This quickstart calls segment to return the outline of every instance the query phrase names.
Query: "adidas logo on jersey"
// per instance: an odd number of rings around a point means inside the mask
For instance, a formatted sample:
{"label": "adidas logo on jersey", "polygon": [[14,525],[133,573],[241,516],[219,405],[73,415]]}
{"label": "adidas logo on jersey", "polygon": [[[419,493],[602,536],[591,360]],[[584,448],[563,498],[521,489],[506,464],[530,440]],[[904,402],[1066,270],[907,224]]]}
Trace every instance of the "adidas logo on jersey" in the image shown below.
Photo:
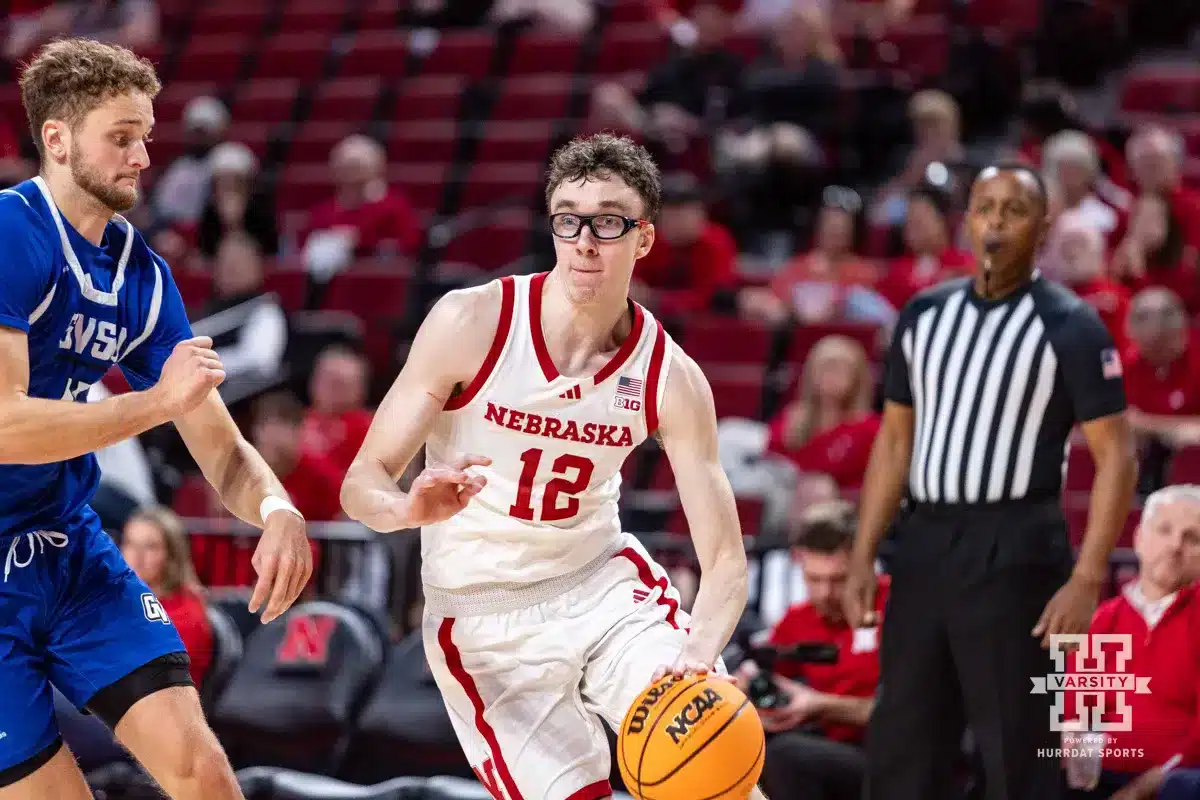
{"label": "adidas logo on jersey", "polygon": [[581,389],[579,384],[576,384],[575,386],[559,395],[559,399],[570,400],[577,400],[581,399]]}

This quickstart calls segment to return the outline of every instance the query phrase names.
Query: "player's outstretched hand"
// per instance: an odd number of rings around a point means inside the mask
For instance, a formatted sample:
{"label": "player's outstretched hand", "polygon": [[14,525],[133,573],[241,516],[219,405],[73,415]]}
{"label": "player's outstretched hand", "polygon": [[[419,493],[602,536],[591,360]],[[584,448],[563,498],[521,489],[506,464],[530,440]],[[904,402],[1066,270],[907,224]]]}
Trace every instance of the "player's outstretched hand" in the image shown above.
{"label": "player's outstretched hand", "polygon": [[210,392],[224,380],[225,373],[219,358],[212,348],[212,338],[201,336],[177,343],[163,367],[159,380],[154,389],[158,394],[167,419],[175,419],[189,412],[198,406]]}
{"label": "player's outstretched hand", "polygon": [[248,606],[251,613],[257,613],[265,605],[262,620],[264,624],[280,616],[295,602],[307,584],[312,572],[312,554],[303,519],[295,514],[282,510],[267,515],[262,534],[251,562],[259,577]]}
{"label": "player's outstretched hand", "polygon": [[486,486],[486,478],[481,475],[471,475],[466,470],[473,466],[488,466],[492,463],[490,458],[468,454],[457,458],[447,465],[435,465],[425,468],[415,479],[405,500],[404,516],[407,527],[418,527],[446,520],[463,510],[472,498]]}

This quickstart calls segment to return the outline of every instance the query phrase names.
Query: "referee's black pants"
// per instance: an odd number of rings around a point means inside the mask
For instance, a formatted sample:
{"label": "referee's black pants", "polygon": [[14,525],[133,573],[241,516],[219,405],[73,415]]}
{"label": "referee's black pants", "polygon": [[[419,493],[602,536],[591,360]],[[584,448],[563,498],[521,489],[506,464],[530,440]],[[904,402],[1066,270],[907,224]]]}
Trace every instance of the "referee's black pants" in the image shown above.
{"label": "referee's black pants", "polygon": [[992,507],[916,507],[899,522],[891,566],[892,582],[881,635],[881,680],[867,735],[867,800],[946,800],[961,797],[959,768],[963,725],[971,726],[982,763],[987,800],[1048,800],[1061,798],[1060,761],[1037,750],[1058,747],[1058,734],[1050,729],[1052,696],[1032,694],[1032,677],[1054,673],[1051,658],[1031,632],[1048,601],[1069,576],[1072,555],[1058,502],[996,505]]}

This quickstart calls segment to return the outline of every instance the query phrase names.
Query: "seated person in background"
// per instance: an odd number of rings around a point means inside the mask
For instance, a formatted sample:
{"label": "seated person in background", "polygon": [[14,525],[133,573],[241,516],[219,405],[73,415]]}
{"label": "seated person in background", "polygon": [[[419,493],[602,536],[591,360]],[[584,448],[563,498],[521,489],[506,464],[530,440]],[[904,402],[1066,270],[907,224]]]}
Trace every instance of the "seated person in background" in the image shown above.
{"label": "seated person in background", "polygon": [[[1147,800],[1156,797],[1170,778],[1161,767],[1178,756],[1177,767],[1200,769],[1200,589],[1195,582],[1200,576],[1200,486],[1169,486],[1149,496],[1133,543],[1141,566],[1138,578],[1096,610],[1089,634],[1124,634],[1131,638],[1132,652],[1120,672],[1149,679],[1150,692],[1124,692],[1122,709],[1100,719],[1086,719],[1093,730],[1098,722],[1116,723],[1125,718],[1132,722],[1132,730],[1107,733],[1098,785],[1089,787],[1088,766],[1081,755],[1066,761],[1068,781],[1077,797],[1118,798],[1122,800]],[[1067,696],[1066,714],[1097,716],[1085,706],[1084,696]],[[1064,732],[1064,748],[1081,750],[1078,733]],[[1069,670],[1079,666],[1073,658],[1067,660]]]}
{"label": "seated person in background", "polygon": [[313,275],[325,281],[357,258],[415,254],[422,236],[420,219],[406,196],[388,185],[386,154],[382,145],[367,136],[353,135],[337,143],[330,156],[330,178],[336,189],[334,196],[311,210],[308,224],[299,237],[305,261]]}
{"label": "seated person in background", "polygon": [[1200,442],[1200,350],[1189,328],[1188,318],[1179,297],[1168,289],[1152,288],[1139,292],[1131,302],[1127,326],[1130,342],[1124,372],[1129,408],[1128,417],[1135,432],[1173,446]]}
{"label": "seated person in background", "polygon": [[1079,210],[1070,210],[1059,216],[1051,232],[1039,266],[1045,275],[1066,285],[1095,309],[1117,345],[1123,351],[1127,349],[1126,335],[1130,293],[1126,287],[1108,277],[1106,269],[1106,248],[1104,236]]}
{"label": "seated person in background", "polygon": [[[879,678],[878,627],[853,629],[844,620],[841,599],[848,572],[855,527],[855,508],[844,500],[809,507],[802,517],[793,541],[793,556],[802,568],[809,599],[792,607],[769,633],[768,643],[777,653],[772,680],[780,696],[778,705],[767,708],[761,700],[756,703],[766,731],[774,735],[768,741],[763,776],[763,789],[772,800],[857,800],[861,797],[866,757],[860,746],[871,711]],[[833,645],[837,654],[832,663],[800,663],[787,659],[787,651],[797,645]],[[750,681],[759,673],[759,665],[747,661],[735,672],[738,685],[756,695]],[[883,578],[875,599],[880,620],[886,605],[888,583]]]}
{"label": "seated person in background", "polygon": [[211,176],[210,189],[197,223],[196,238],[196,250],[206,259],[216,258],[225,237],[242,232],[252,238],[263,255],[274,256],[279,253],[279,237],[274,195],[261,181],[259,161],[247,145],[235,142],[226,142],[216,146],[209,155],[207,161]]}
{"label": "seated person in background", "polygon": [[861,487],[873,442],[879,428],[880,418],[873,410],[874,385],[866,353],[859,342],[843,335],[824,336],[813,348],[804,365],[796,398],[771,421],[768,451],[788,457],[803,473],[832,478],[841,489],[857,489]]}
{"label": "seated person in background", "polygon": [[876,224],[889,225],[901,224],[905,217],[908,192],[928,180],[930,165],[940,163],[952,168],[963,160],[964,154],[961,138],[961,113],[957,101],[945,91],[927,88],[913,95],[908,104],[908,115],[912,125],[914,143],[902,170],[878,191],[870,216]]}
{"label": "seated person in background", "polygon": [[137,575],[149,586],[172,624],[176,627],[190,657],[190,674],[196,686],[201,687],[213,657],[213,631],[207,615],[204,594],[192,564],[189,540],[182,521],[174,512],[162,507],[148,507],[135,512],[124,525],[120,541],[122,556]]}
{"label": "seated person in background", "polygon": [[771,323],[779,323],[792,318],[804,325],[843,321],[891,325],[896,315],[895,309],[874,290],[878,276],[875,267],[858,256],[855,248],[863,201],[857,192],[845,187],[830,186],[824,190],[821,209],[817,217],[812,250],[795,257],[776,274],[767,288],[749,287],[739,293],[738,304],[743,315]]}
{"label": "seated person in background", "polygon": [[948,216],[951,199],[947,192],[926,183],[909,192],[903,229],[906,254],[890,261],[886,273],[877,286],[879,293],[896,309],[900,309],[918,292],[952,278],[970,273],[974,265],[970,254],[952,246]]}
{"label": "seated person in background", "polygon": [[1053,205],[1062,213],[1074,212],[1081,220],[1101,234],[1107,252],[1109,244],[1115,245],[1124,231],[1125,223],[1124,214],[1095,194],[1096,183],[1102,176],[1100,156],[1094,141],[1088,134],[1078,131],[1066,130],[1049,137],[1042,145],[1042,166],[1050,191]]}
{"label": "seated person in background", "polygon": [[709,218],[699,182],[692,175],[680,174],[664,180],[661,211],[655,223],[656,233],[655,246],[636,265],[631,294],[658,315],[665,318],[709,310],[718,290],[730,286],[735,280],[737,249],[731,234],[721,225]]}
{"label": "seated person in background", "polygon": [[274,295],[267,294],[264,285],[264,267],[262,255],[254,239],[244,232],[228,233],[221,242],[213,268],[213,297],[206,306],[204,318],[196,322],[194,328],[213,338],[215,349],[222,360],[227,377],[219,392],[227,402],[233,402],[273,383],[279,375],[288,339],[287,317]]}
{"label": "seated person in background", "polygon": [[370,366],[361,354],[342,346],[331,346],[322,351],[315,362],[309,385],[311,405],[305,414],[302,432],[302,446],[303,452],[329,461],[341,475],[345,474],[365,439],[374,414],[366,406]]}
{"label": "seated person in background", "polygon": [[1168,197],[1162,194],[1144,193],[1134,202],[1127,235],[1114,254],[1112,264],[1114,274],[1136,289],[1158,286],[1169,288],[1180,296],[1189,312],[1194,313],[1200,310],[1200,276],[1197,272],[1196,248],[1186,242],[1187,231],[1179,211],[1174,209]]}

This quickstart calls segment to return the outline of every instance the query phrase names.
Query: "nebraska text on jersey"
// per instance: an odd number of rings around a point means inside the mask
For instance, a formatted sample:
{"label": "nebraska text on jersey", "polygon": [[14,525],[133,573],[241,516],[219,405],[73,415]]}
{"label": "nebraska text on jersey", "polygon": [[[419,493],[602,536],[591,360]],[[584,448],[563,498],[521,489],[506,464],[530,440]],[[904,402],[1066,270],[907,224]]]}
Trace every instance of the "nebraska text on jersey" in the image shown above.
{"label": "nebraska text on jersey", "polygon": [[510,409],[488,401],[485,419],[508,429],[526,434],[543,436],[564,441],[618,447],[632,447],[634,443],[631,429],[627,426],[590,422],[580,424],[573,420],[562,421],[558,418]]}

